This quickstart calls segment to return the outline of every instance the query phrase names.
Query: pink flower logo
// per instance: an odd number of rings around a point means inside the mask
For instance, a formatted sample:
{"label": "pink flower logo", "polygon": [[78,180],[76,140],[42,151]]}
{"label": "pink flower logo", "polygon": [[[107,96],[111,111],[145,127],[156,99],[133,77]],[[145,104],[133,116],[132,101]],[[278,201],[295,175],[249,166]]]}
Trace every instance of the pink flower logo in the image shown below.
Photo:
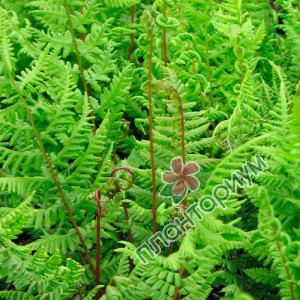
{"label": "pink flower logo", "polygon": [[158,196],[165,198],[171,198],[175,204],[179,204],[186,196],[189,191],[195,191],[199,188],[200,184],[199,180],[195,176],[199,171],[200,169],[198,164],[194,162],[189,162],[184,165],[181,157],[176,157],[171,160],[170,165],[172,172],[168,171],[164,171],[162,174],[162,180],[165,184],[161,190]]}

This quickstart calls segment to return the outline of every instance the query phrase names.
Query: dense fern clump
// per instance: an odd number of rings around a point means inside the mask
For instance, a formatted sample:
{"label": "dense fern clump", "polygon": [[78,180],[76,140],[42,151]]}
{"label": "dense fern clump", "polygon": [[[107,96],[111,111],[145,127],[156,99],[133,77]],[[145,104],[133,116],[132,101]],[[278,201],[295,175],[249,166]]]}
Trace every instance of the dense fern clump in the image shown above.
{"label": "dense fern clump", "polygon": [[[300,300],[300,58],[300,2],[296,0],[263,1],[259,0],[103,0],[52,0],[22,1],[2,0],[0,7],[0,299],[86,299],[133,299],[174,300],[181,299]],[[226,209],[217,209],[200,220],[193,216],[196,225],[188,228],[181,238],[165,247],[160,243],[161,252],[144,265],[135,254],[136,249],[174,220],[182,220],[185,214],[202,196],[211,195],[215,187],[258,154],[268,164],[268,169],[252,179],[253,184],[239,189],[228,198]],[[183,163],[194,162],[200,166],[200,172],[195,175],[200,184],[198,190],[190,190],[186,197],[165,198],[159,193],[164,184],[162,172],[168,170],[173,157],[181,157]]]}

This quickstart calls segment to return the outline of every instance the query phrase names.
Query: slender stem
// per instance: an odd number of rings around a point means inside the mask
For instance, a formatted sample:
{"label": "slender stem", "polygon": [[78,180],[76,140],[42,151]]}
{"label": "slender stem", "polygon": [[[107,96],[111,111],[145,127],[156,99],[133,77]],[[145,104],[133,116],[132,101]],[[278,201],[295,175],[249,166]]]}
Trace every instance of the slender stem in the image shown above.
{"label": "slender stem", "polygon": [[49,158],[44,147],[43,142],[36,127],[33,116],[28,105],[27,104],[17,84],[14,79],[10,70],[7,66],[4,59],[3,61],[12,85],[15,89],[21,101],[24,106],[32,126],[34,132],[45,160],[47,162],[51,175],[53,181],[58,191],[64,207],[68,213],[74,228],[84,250],[87,260],[92,271],[95,273],[95,269],[93,265],[87,248],[85,244],[82,236],[80,232],[77,224],[75,220],[72,212],[65,198],[61,187],[56,177],[52,163]]}
{"label": "slender stem", "polygon": [[[178,298],[179,294],[180,287],[178,286],[176,286],[175,293],[173,297],[173,300],[176,300]],[[180,279],[181,278],[182,278],[184,274],[185,270],[186,269],[182,266],[179,272]]]}
{"label": "slender stem", "polygon": [[[123,208],[126,221],[129,222],[129,216],[127,208],[125,203],[123,202],[122,204]],[[129,227],[128,232],[128,240],[131,244],[133,242],[131,229]]]}
{"label": "slender stem", "polygon": [[[122,190],[126,190],[130,189],[134,182],[134,175],[132,171],[129,168],[125,167],[117,167],[112,171],[110,176],[113,177],[116,172],[122,170],[126,171],[129,174],[131,178],[131,180],[126,187],[122,187],[118,184],[116,180],[114,180],[114,184],[118,192],[119,191],[122,189]],[[129,225],[129,216],[127,208],[126,203],[122,202],[122,206],[124,211],[125,218],[128,225]],[[128,240],[131,244],[133,242],[132,233],[130,227],[128,229]],[[129,259],[130,273],[133,269],[133,262],[130,257]]]}
{"label": "slender stem", "polygon": [[[182,104],[180,97],[179,96],[180,101],[179,102],[179,108],[181,116],[181,133],[182,133],[181,137],[181,141],[182,155],[183,161],[185,164],[185,159],[184,138],[184,120]],[[203,94],[201,89],[199,89],[199,93],[203,110],[206,110],[206,107]],[[186,26],[182,17],[181,13],[181,9],[179,7],[178,11],[184,33],[185,32],[187,31]],[[176,285],[175,293],[173,299],[174,300],[175,300],[179,297],[180,299],[179,293],[180,287]],[[186,270],[185,269],[183,265],[179,271],[179,275],[181,279],[183,277]],[[192,61],[193,69],[194,73],[197,74],[197,69],[194,61]],[[183,202],[183,206],[186,207],[187,205],[187,199],[186,196]],[[207,137],[210,137],[209,129],[207,129],[206,133]],[[189,42],[188,43],[188,49],[191,50],[192,48]],[[210,147],[210,158],[212,155],[212,150]],[[172,253],[173,249],[173,244],[172,246],[172,250],[171,248],[170,253]]]}
{"label": "slender stem", "polygon": [[[125,216],[126,221],[129,227],[129,216],[127,208],[125,203],[123,201],[122,204]],[[128,228],[128,242],[132,243],[133,242],[132,233],[130,228]],[[134,267],[132,259],[130,257],[128,258],[129,262],[129,268],[130,272],[132,271]]]}
{"label": "slender stem", "polygon": [[[205,28],[204,32],[205,44],[206,62],[207,76],[210,83],[212,81],[212,77],[210,65],[209,45],[209,41],[208,26],[209,23],[207,22],[206,21]],[[210,103],[211,107],[214,107],[213,93],[211,91],[209,97],[210,99]],[[210,6],[206,5],[206,14],[209,15],[209,7]]]}
{"label": "slender stem", "polygon": [[[184,118],[184,114],[183,109],[182,100],[178,92],[176,90],[177,98],[178,96],[179,109],[181,124],[181,149],[183,164],[187,163],[186,162],[185,151],[185,133]],[[175,294],[173,298],[175,300],[176,300],[179,292],[180,287],[177,287],[176,285]],[[180,277],[181,279],[183,275],[186,268],[182,267],[179,272]],[[185,197],[183,201],[183,207],[186,208],[187,206],[187,197]],[[173,249],[173,244],[172,246],[172,251]]]}
{"label": "slender stem", "polygon": [[[199,88],[199,94],[201,102],[202,109],[205,110],[206,110],[206,106],[204,97],[201,88]],[[181,22],[182,27],[184,32],[187,32],[187,29],[185,24],[181,13],[181,9],[179,7],[178,12]],[[194,73],[197,74],[198,72],[194,60],[192,60],[192,64]],[[210,137],[210,133],[208,128],[206,131],[206,135],[208,139]],[[193,49],[192,48],[189,41],[188,42],[188,46],[187,44],[188,50],[189,50]],[[209,150],[210,152],[210,157],[212,157],[212,150],[211,146]],[[213,101],[211,98],[211,104],[213,107]],[[207,55],[208,57],[208,53],[207,51]],[[207,63],[209,64],[209,60]],[[205,46],[208,47],[208,46],[209,45]],[[207,44],[207,41],[206,42]]]}
{"label": "slender stem", "polygon": [[[130,38],[130,44],[129,49],[128,56],[127,60],[130,61],[131,59],[133,49],[134,39],[134,33],[131,33]],[[131,27],[133,28],[134,23],[135,21],[135,13],[136,5],[132,5],[131,10]]]}
{"label": "slender stem", "polygon": [[[91,87],[87,82],[88,93],[88,97],[90,97],[92,93]],[[86,36],[86,34],[85,33],[81,33],[81,39],[84,44],[85,44]],[[85,68],[88,69],[90,68],[90,65],[88,60],[86,58],[85,63]],[[80,14],[83,15],[83,7],[81,7],[80,10]],[[83,4],[83,0],[81,1]],[[95,127],[94,130],[95,132]]]}
{"label": "slender stem", "polygon": [[169,251],[169,255],[173,253],[174,246],[174,242],[171,242],[170,244]]}
{"label": "slender stem", "polygon": [[149,120],[150,142],[150,153],[151,163],[152,185],[152,205],[153,227],[153,231],[154,235],[157,231],[156,210],[156,177],[155,170],[154,147],[153,127],[153,123],[152,92],[152,80],[153,60],[152,62],[153,56],[154,41],[153,34],[153,23],[151,18],[150,20],[150,40],[149,61],[149,65],[148,82],[149,80],[148,88],[148,92],[149,114]]}
{"label": "slender stem", "polygon": [[185,146],[185,128],[184,115],[182,99],[181,99],[180,95],[176,89],[174,89],[177,99],[179,107],[180,120],[181,128],[181,152],[183,163],[184,164],[186,163]]}
{"label": "slender stem", "polygon": [[[185,146],[185,131],[184,114],[182,100],[177,90],[172,87],[172,88],[174,91],[179,105],[179,109],[181,128],[181,154],[183,162],[184,165],[186,163]],[[174,242],[171,242],[169,250],[169,253],[170,255],[173,251],[174,246]],[[187,197],[185,197],[183,201],[183,207],[186,208],[187,206]]]}
{"label": "slender stem", "polygon": [[83,298],[81,291],[80,285],[78,283],[77,287],[79,299],[82,300]]}
{"label": "slender stem", "polygon": [[[69,27],[72,39],[72,41],[76,55],[78,63],[78,66],[80,74],[83,84],[85,93],[86,93],[89,105],[91,112],[91,116],[95,116],[92,105],[90,100],[88,84],[85,78],[82,62],[81,56],[79,52],[75,36],[74,26],[73,25],[71,17],[69,5],[67,0],[64,0],[64,4],[68,21],[69,23]],[[92,120],[93,128],[94,133],[96,130],[95,120],[94,117]]]}
{"label": "slender stem", "polygon": [[[85,33],[81,33],[81,38],[83,42],[84,44],[86,39],[86,34]],[[83,15],[83,8],[81,5],[80,10],[80,14]],[[84,4],[83,1],[84,0],[81,0],[82,4]]]}
{"label": "slender stem", "polygon": [[173,86],[169,86],[169,87],[172,91],[175,96],[174,96],[176,99],[178,103],[178,108],[180,116],[180,120],[181,140],[181,154],[183,162],[184,165],[186,163],[185,146],[185,129],[184,114],[183,105],[181,97],[178,91]]}
{"label": "slender stem", "polygon": [[[101,229],[101,213],[102,215],[101,208],[101,194],[99,189],[97,189],[95,193],[96,198],[97,210],[97,216],[96,235],[96,285],[100,285],[100,266],[101,258],[100,254],[101,250],[101,243],[100,239]],[[97,297],[97,299],[99,299],[101,295],[99,290]]]}
{"label": "slender stem", "polygon": [[[285,258],[281,253],[281,246],[278,240],[279,239],[276,239],[276,243],[279,253],[281,256],[282,260],[285,270],[289,283],[289,285],[291,296],[291,300],[295,300],[296,298],[295,299],[294,289],[290,273],[288,267],[286,263],[286,259]],[[276,236],[276,229],[273,227],[272,226],[273,232]]]}
{"label": "slender stem", "polygon": [[175,88],[174,91],[176,95],[179,107],[180,120],[181,128],[181,152],[183,163],[184,164],[186,163],[185,146],[185,127],[184,116],[183,105],[182,100],[177,90]]}
{"label": "slender stem", "polygon": [[[167,34],[165,26],[163,29],[163,47],[164,61],[164,65],[166,68],[168,64],[167,57]],[[166,11],[166,3],[164,3],[163,14],[163,15],[165,19],[167,18]]]}
{"label": "slender stem", "polygon": [[[183,164],[187,163],[186,162],[185,149],[185,133],[184,116],[183,107],[181,97],[179,97],[179,109],[180,113],[181,129],[181,149]],[[183,201],[183,205],[186,209],[187,203],[187,197],[185,197]]]}

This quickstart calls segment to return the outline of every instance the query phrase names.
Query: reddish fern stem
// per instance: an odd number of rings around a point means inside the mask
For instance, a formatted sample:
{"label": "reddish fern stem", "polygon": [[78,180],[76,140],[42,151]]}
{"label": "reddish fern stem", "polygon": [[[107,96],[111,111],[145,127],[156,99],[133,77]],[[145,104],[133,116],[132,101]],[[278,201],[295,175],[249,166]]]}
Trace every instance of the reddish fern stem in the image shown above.
{"label": "reddish fern stem", "polygon": [[[174,90],[179,106],[180,119],[181,127],[181,154],[183,162],[184,165],[186,163],[185,146],[185,129],[184,118],[184,114],[182,100],[177,90],[173,88],[172,89]],[[172,241],[170,245],[169,253],[170,255],[173,251],[173,248],[174,244]],[[185,197],[183,201],[183,207],[186,208],[187,206],[187,197]]]}
{"label": "reddish fern stem", "polygon": [[[81,33],[81,38],[83,42],[84,44],[86,39],[86,34],[85,33]],[[80,7],[80,14],[83,15],[83,7]],[[83,0],[81,0],[81,1],[83,5]]]}
{"label": "reddish fern stem", "polygon": [[[287,277],[289,281],[289,284],[291,296],[291,300],[295,300],[295,297],[293,283],[290,281],[292,280],[291,277],[289,270],[287,266],[285,257],[281,254],[281,246],[277,238],[276,241],[276,245],[278,249],[280,255],[284,266]],[[276,236],[277,232],[276,230],[273,226],[272,228],[273,232]]]}
{"label": "reddish fern stem", "polygon": [[[127,60],[130,61],[131,59],[133,49],[134,39],[134,33],[131,33],[130,38],[130,43],[128,55]],[[133,27],[135,20],[135,13],[136,5],[132,5],[131,10],[131,26]]]}
{"label": "reddish fern stem", "polygon": [[[67,0],[64,0],[64,4],[68,21],[69,23],[69,28],[71,35],[72,41],[77,59],[78,65],[79,70],[84,89],[84,90],[86,94],[89,105],[91,112],[91,116],[93,117],[95,116],[91,102],[89,94],[89,90],[87,82],[85,78],[82,61],[76,41],[74,27],[72,22],[71,15],[69,5]],[[92,121],[93,127],[93,131],[95,132],[96,131],[95,118],[93,118]]]}
{"label": "reddish fern stem", "polygon": [[180,115],[181,125],[181,148],[183,163],[184,164],[186,163],[185,152],[185,136],[184,119],[184,115],[182,102],[180,97],[179,104]]}
{"label": "reddish fern stem", "polygon": [[[205,100],[201,88],[199,88],[199,94],[201,102],[202,108],[204,110],[206,110]],[[182,27],[184,32],[187,32],[186,26],[183,19],[181,12],[181,10],[179,7],[178,11],[181,22]],[[194,60],[192,61],[193,69],[194,73],[196,74],[198,73]],[[206,53],[208,57],[208,48],[207,31],[206,33],[206,48],[207,50]],[[210,102],[212,107],[214,106],[214,102],[212,98],[212,92],[210,95]],[[207,128],[206,133],[206,137],[208,138],[210,137],[210,133],[209,128]],[[207,66],[209,74],[210,74],[209,61],[209,56],[207,59]],[[212,157],[212,147],[210,147],[209,150],[210,157]],[[188,43],[188,49],[191,50],[192,48],[189,42]],[[213,127],[215,127],[214,121],[213,123]],[[210,79],[211,81],[211,75],[209,75]]]}
{"label": "reddish fern stem", "polygon": [[[122,201],[122,205],[127,223],[129,222],[129,216],[127,208],[125,203],[123,202]],[[128,228],[128,240],[131,244],[133,242],[132,233],[130,228]],[[128,258],[129,264],[129,269],[131,273],[134,267],[132,259],[130,257]]]}
{"label": "reddish fern stem", "polygon": [[54,170],[52,163],[49,158],[44,147],[43,142],[36,127],[33,116],[28,105],[27,104],[24,98],[9,69],[5,64],[12,86],[14,87],[21,101],[24,106],[30,121],[34,133],[36,137],[45,160],[48,165],[51,175],[53,181],[58,191],[64,207],[68,213],[74,228],[83,248],[84,251],[91,270],[95,275],[95,269],[92,263],[89,253],[79,229],[75,219],[74,218],[72,211],[66,201],[62,188],[57,179]]}
{"label": "reddish fern stem", "polygon": [[[178,295],[180,300],[179,290],[180,292],[180,287],[178,286],[176,286],[175,291],[173,298],[173,300],[177,300],[178,299]],[[179,272],[180,279],[181,278],[183,277],[185,272],[185,268],[182,266]]]}
{"label": "reddish fern stem", "polygon": [[[83,43],[85,43],[86,38],[86,34],[85,33],[81,33],[81,38]],[[91,88],[92,87],[88,84],[87,83],[88,92],[88,96],[90,97],[92,93]],[[87,60],[86,59],[85,64],[86,69],[89,69],[90,67],[89,61]],[[80,8],[80,13],[83,14],[83,7]],[[82,1],[83,3],[83,0]]]}
{"label": "reddish fern stem", "polygon": [[[185,130],[184,113],[182,100],[180,96],[180,95],[177,90],[173,87],[171,87],[175,94],[178,102],[179,108],[180,119],[181,133],[181,152],[183,163],[184,164],[186,163],[185,144]],[[186,198],[185,197],[183,204],[185,208],[186,206]]]}
{"label": "reddish fern stem", "polygon": [[[129,216],[126,204],[123,201],[122,204],[123,208],[126,221],[129,222]],[[129,227],[128,232],[128,240],[131,244],[133,242],[131,229]]]}
{"label": "reddish fern stem", "polygon": [[151,163],[152,185],[152,205],[153,227],[153,231],[154,235],[157,231],[156,210],[156,177],[155,170],[154,147],[153,127],[153,123],[152,92],[152,86],[153,56],[154,41],[153,34],[153,23],[151,18],[150,20],[150,40],[149,61],[149,65],[148,82],[149,80],[148,89],[148,93],[149,115],[149,120],[150,142],[150,153]]}
{"label": "reddish fern stem", "polygon": [[[97,189],[95,193],[97,208],[97,216],[96,235],[96,285],[100,285],[100,274],[101,252],[101,243],[100,239],[101,229],[101,194],[99,189]],[[97,295],[97,299],[99,299],[101,295],[101,294],[100,290]]]}
{"label": "reddish fern stem", "polygon": [[181,128],[181,151],[183,163],[184,164],[186,163],[185,146],[185,127],[184,116],[183,105],[182,100],[179,93],[178,92],[175,88],[172,88],[174,91],[177,98],[178,103],[179,107],[180,120]]}
{"label": "reddish fern stem", "polygon": [[[186,162],[185,151],[185,132],[184,119],[184,115],[182,101],[180,95],[179,97],[179,110],[180,114],[181,128],[181,149],[183,164],[187,163]],[[185,197],[183,201],[183,205],[186,209],[187,203],[187,197]]]}
{"label": "reddish fern stem", "polygon": [[[123,170],[130,174],[131,178],[131,182],[125,187],[121,188],[119,184],[114,179],[114,184],[118,192],[119,191],[122,189],[122,190],[126,190],[130,189],[134,182],[134,175],[132,171],[129,168],[125,167],[117,167],[112,171],[110,176],[113,177],[116,172],[122,170]],[[129,223],[129,216],[127,208],[126,203],[122,202],[122,206],[124,211],[125,218],[127,223]],[[131,229],[129,227],[128,230],[128,240],[131,244],[133,242],[132,233]],[[131,259],[129,258],[130,273],[133,269],[133,263]]]}

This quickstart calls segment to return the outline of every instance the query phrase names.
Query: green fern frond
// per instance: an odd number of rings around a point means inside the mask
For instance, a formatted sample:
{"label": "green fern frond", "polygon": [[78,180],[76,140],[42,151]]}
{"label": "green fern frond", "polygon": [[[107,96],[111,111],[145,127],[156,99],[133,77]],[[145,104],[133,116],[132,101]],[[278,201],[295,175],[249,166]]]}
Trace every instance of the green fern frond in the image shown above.
{"label": "green fern frond", "polygon": [[14,192],[22,196],[30,194],[35,190],[36,190],[43,184],[49,183],[49,179],[39,176],[35,176],[37,177],[4,177],[0,178],[0,187],[1,191],[5,191],[6,190],[9,192]]}
{"label": "green fern frond", "polygon": [[140,0],[106,0],[104,1],[107,6],[112,7],[127,7],[140,3]]}

